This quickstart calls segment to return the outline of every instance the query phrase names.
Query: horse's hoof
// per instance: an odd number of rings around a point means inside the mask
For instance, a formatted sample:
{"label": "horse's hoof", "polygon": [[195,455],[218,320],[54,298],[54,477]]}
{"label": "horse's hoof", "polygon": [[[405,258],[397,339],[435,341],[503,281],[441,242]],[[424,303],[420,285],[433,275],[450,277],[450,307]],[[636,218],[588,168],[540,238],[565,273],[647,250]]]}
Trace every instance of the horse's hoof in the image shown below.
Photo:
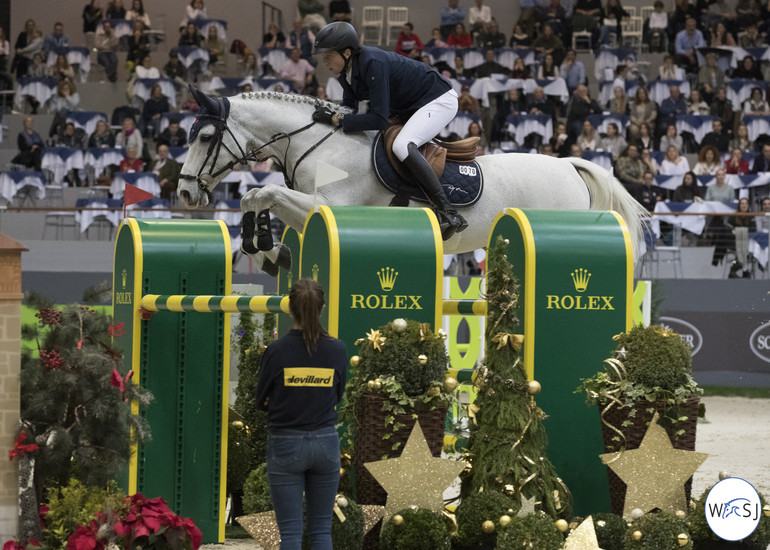
{"label": "horse's hoof", "polygon": [[290,249],[284,245],[280,245],[279,247],[277,259],[276,260],[276,264],[280,267],[288,270],[291,269],[292,262]]}
{"label": "horse's hoof", "polygon": [[262,265],[260,269],[267,274],[272,277],[277,277],[279,272],[279,266],[272,262],[269,258],[265,257]]}

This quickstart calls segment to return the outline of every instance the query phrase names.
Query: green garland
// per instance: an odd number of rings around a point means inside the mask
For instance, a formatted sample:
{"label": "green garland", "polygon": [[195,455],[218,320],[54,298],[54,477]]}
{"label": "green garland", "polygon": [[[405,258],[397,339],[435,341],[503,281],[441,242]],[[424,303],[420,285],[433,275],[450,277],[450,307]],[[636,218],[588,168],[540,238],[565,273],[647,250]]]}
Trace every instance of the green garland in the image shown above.
{"label": "green garland", "polygon": [[[484,491],[463,498],[455,511],[458,527],[456,539],[460,546],[482,546],[495,547],[500,526],[500,518],[506,515],[512,518],[520,508],[520,504],[513,499],[495,491]],[[485,533],[482,527],[485,521],[494,522],[495,530],[490,533]]]}
{"label": "green garland", "polygon": [[[439,514],[427,509],[417,509],[407,508],[392,516],[389,521],[384,524],[380,539],[380,550],[448,550],[452,547],[445,519]],[[401,521],[399,525],[395,525],[397,521]],[[400,520],[395,519],[400,516]]]}
{"label": "green garland", "polygon": [[617,515],[609,513],[599,513],[593,515],[593,520],[598,543],[600,548],[604,550],[623,550],[625,537],[627,529],[627,525],[623,518]]}
{"label": "green garland", "polygon": [[[649,513],[633,521],[626,532],[625,541],[625,550],[655,550],[670,549],[693,550],[693,543],[688,530],[686,521],[669,514],[660,512],[658,513]],[[680,546],[680,537],[686,537],[687,543]],[[642,535],[638,538],[634,535],[638,532]]]}
{"label": "green garland", "polygon": [[517,550],[530,548],[540,550],[559,550],[562,546],[564,540],[562,534],[557,528],[552,518],[537,511],[522,518],[514,517],[510,523],[500,531],[497,541],[496,550]]}

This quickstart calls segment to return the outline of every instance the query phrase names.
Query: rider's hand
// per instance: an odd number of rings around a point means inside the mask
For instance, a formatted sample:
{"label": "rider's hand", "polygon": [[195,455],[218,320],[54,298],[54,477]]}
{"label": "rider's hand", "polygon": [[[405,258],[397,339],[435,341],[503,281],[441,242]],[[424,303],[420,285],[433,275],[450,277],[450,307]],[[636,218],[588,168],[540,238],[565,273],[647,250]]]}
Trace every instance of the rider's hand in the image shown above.
{"label": "rider's hand", "polygon": [[335,113],[333,110],[328,107],[322,106],[318,106],[312,116],[312,119],[316,122],[332,125],[334,124],[332,118]]}

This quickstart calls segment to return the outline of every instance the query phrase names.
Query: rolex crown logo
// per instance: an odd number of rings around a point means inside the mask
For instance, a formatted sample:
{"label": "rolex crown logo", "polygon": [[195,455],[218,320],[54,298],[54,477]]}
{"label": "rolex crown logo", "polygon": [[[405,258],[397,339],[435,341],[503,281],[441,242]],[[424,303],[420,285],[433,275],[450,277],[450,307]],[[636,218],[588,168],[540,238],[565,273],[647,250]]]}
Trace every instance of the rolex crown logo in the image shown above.
{"label": "rolex crown logo", "polygon": [[591,275],[591,274],[588,270],[583,268],[580,268],[573,271],[571,275],[575,288],[577,292],[584,292],[587,288]]}
{"label": "rolex crown logo", "polygon": [[125,288],[127,283],[127,270],[124,268],[121,272],[121,276],[122,288]]}
{"label": "rolex crown logo", "polygon": [[311,269],[312,275],[312,279],[317,282],[320,268],[319,268],[318,264],[314,264]]}
{"label": "rolex crown logo", "polygon": [[287,281],[287,287],[290,288],[293,286],[293,273],[290,269],[290,271],[288,271],[286,275]]}
{"label": "rolex crown logo", "polygon": [[398,275],[397,271],[390,267],[384,267],[377,272],[378,280],[379,278],[380,285],[383,291],[388,291],[392,290],[396,279]]}

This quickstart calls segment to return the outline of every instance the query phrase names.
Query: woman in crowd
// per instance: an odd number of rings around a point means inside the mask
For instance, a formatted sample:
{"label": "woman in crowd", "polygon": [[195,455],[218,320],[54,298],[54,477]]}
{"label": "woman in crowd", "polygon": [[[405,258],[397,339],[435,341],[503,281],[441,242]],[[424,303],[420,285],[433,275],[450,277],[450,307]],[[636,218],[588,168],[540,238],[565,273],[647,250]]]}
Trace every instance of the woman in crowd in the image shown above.
{"label": "woman in crowd", "polygon": [[447,43],[450,47],[461,48],[467,48],[472,47],[472,38],[470,33],[466,29],[464,23],[456,23],[454,31],[448,36]]}
{"label": "woman in crowd", "polygon": [[268,32],[264,35],[262,47],[269,48],[281,48],[284,46],[286,38],[276,23],[272,22],[268,26]]}
{"label": "woman in crowd", "polygon": [[544,57],[542,62],[538,68],[536,79],[554,79],[559,78],[560,74],[559,67],[555,65],[553,55],[548,52]]}
{"label": "woman in crowd", "polygon": [[200,47],[202,43],[202,38],[198,29],[194,23],[189,22],[179,35],[178,46]]}
{"label": "woman in crowd", "polygon": [[646,149],[650,150],[654,148],[654,138],[652,134],[652,128],[649,123],[643,122],[639,127],[638,134],[634,139],[632,136],[631,140],[635,143],[642,149]]}
{"label": "woman in crowd", "polygon": [[144,27],[142,21],[136,21],[133,26],[132,33],[128,39],[128,51],[126,59],[126,68],[132,73],[135,68],[150,52],[149,38],[144,33]]}
{"label": "woman in crowd", "polygon": [[674,202],[690,202],[694,201],[696,197],[701,198],[701,193],[696,176],[693,172],[688,171],[683,174],[682,184],[679,185],[674,192],[673,199]]}
{"label": "woman in crowd", "polygon": [[84,8],[82,13],[83,25],[83,31],[86,35],[90,34],[95,35],[98,22],[103,18],[103,12],[99,0],[91,0]]}
{"label": "woman in crowd", "polygon": [[523,58],[517,57],[514,62],[512,74],[512,79],[525,79],[532,78],[528,67],[524,63]]}
{"label": "woman in crowd", "polygon": [[137,151],[142,151],[143,145],[143,139],[140,133],[136,128],[134,120],[130,117],[126,117],[122,122],[122,128],[115,138],[115,145],[119,147],[127,148],[132,145]]}
{"label": "woman in crowd", "polygon": [[259,61],[257,57],[254,53],[249,53],[245,56],[241,73],[241,78],[248,78],[250,77],[255,80],[261,76],[260,65]]}
{"label": "woman in crowd", "polygon": [[155,137],[158,133],[162,116],[170,111],[170,106],[167,98],[164,96],[160,85],[156,83],[152,87],[150,96],[144,104],[142,114],[142,119],[144,123],[146,137]]}
{"label": "woman in crowd", "polygon": [[750,169],[748,161],[743,158],[742,150],[736,148],[732,150],[730,158],[725,163],[726,174],[745,175],[749,173]]}
{"label": "woman in crowd", "polygon": [[699,115],[709,115],[710,111],[710,106],[703,99],[699,90],[696,88],[691,91],[691,93],[687,103],[688,114]]}
{"label": "woman in crowd", "polygon": [[186,6],[185,17],[180,23],[180,30],[185,27],[188,23],[199,19],[204,20],[209,18],[203,0],[191,0],[189,4]]}
{"label": "woman in crowd", "polygon": [[750,97],[743,102],[743,111],[744,115],[764,115],[770,112],[770,108],[764,98],[764,95],[762,89],[758,87],[753,87],[751,90]]}
{"label": "woman in crowd", "polygon": [[88,142],[88,148],[110,148],[115,146],[115,137],[107,124],[104,120],[99,120],[96,124],[95,130],[91,135]]}
{"label": "woman in crowd", "polygon": [[65,55],[57,55],[56,62],[48,70],[48,75],[60,82],[64,80],[74,81],[74,70],[70,65]]}
{"label": "woman in crowd", "polygon": [[151,28],[151,23],[149,15],[145,12],[142,0],[133,0],[131,9],[126,12],[125,18],[130,21],[140,20],[143,24],[145,29]]}
{"label": "woman in crowd", "polygon": [[664,80],[678,80],[681,74],[680,69],[674,62],[674,57],[668,54],[664,56],[664,60],[663,64],[659,66],[658,71],[658,75],[659,79]]}
{"label": "woman in crowd", "polygon": [[661,163],[659,173],[663,175],[674,175],[687,173],[691,173],[689,163],[685,157],[679,154],[679,149],[674,145],[669,145],[666,151],[666,155],[664,159]]}
{"label": "woman in crowd", "polygon": [[725,169],[720,167],[715,173],[716,179],[714,184],[707,186],[705,196],[705,201],[716,201],[726,203],[732,205],[735,195],[735,189],[726,183],[726,173]]}
{"label": "woman in crowd", "polygon": [[613,97],[609,103],[609,112],[615,114],[627,115],[630,109],[628,99],[623,88],[619,86],[615,86],[613,90]]}
{"label": "woman in crowd", "polygon": [[630,118],[629,134],[633,140],[639,138],[641,125],[645,124],[650,128],[654,126],[657,116],[657,108],[655,103],[650,100],[648,92],[643,86],[639,86],[634,97],[634,101],[629,110]]}
{"label": "woman in crowd", "polygon": [[533,37],[525,32],[520,24],[515,24],[511,37],[509,41],[509,47],[514,48],[530,48],[533,41]]}
{"label": "woman in crowd", "polygon": [[749,153],[750,152],[754,152],[755,148],[755,143],[750,139],[747,126],[744,124],[740,124],[734,136],[729,143],[729,150],[739,149],[743,152]]}
{"label": "woman in crowd", "polygon": [[647,147],[643,147],[641,150],[640,157],[645,166],[645,171],[652,172],[653,176],[658,175],[659,171],[659,167],[657,161],[652,157],[651,153],[651,149]]}
{"label": "woman in crowd", "polygon": [[677,150],[677,151],[681,151],[683,146],[683,139],[679,136],[675,125],[671,124],[667,128],[666,134],[662,136],[660,141],[659,148],[660,151],[668,151],[668,148],[673,145]]}
{"label": "woman in crowd", "polygon": [[625,139],[620,135],[617,123],[611,122],[607,124],[606,136],[600,140],[600,146],[603,150],[611,153],[612,155],[613,161],[617,161],[620,153],[626,149],[628,145]]}
{"label": "woman in crowd", "polygon": [[479,139],[476,149],[476,156],[480,156],[485,154],[489,148],[489,144],[485,134],[481,129],[479,123],[474,121],[469,124],[468,131],[465,138],[478,137]]}
{"label": "woman in crowd", "polygon": [[[729,273],[729,278],[735,278],[739,277],[738,272],[746,265],[748,258],[748,251],[749,241],[748,234],[757,231],[755,217],[752,215],[746,215],[751,213],[751,209],[749,199],[744,197],[739,200],[736,213],[745,215],[736,215],[728,217],[728,223],[732,228],[731,232],[735,240],[735,247],[736,259]],[[750,277],[750,271],[743,271],[743,277]]]}
{"label": "woman in crowd", "polygon": [[20,152],[11,160],[12,163],[21,165],[39,172],[41,168],[42,151],[44,147],[44,142],[40,135],[34,130],[34,118],[28,115],[24,118],[22,131],[18,134],[17,145]]}
{"label": "woman in crowd", "polygon": [[591,123],[586,119],[582,124],[582,130],[577,139],[576,143],[580,148],[581,151],[595,151],[599,146],[599,137]]}
{"label": "woman in crowd", "polygon": [[74,87],[74,83],[68,80],[61,80],[57,87],[57,93],[49,102],[49,112],[57,113],[61,116],[65,116],[66,112],[79,110],[80,98]]}
{"label": "woman in crowd", "polygon": [[758,66],[751,55],[746,55],[740,63],[738,67],[733,71],[732,78],[750,79],[757,80],[763,80],[762,74]]}
{"label": "woman in crowd", "polygon": [[225,51],[224,41],[218,36],[218,32],[215,25],[211,25],[208,29],[207,36],[202,46],[209,51],[209,62],[214,63],[223,58]]}
{"label": "woman in crowd", "polygon": [[36,22],[32,19],[28,19],[25,24],[25,29],[19,33],[14,46],[14,56],[11,68],[11,72],[16,72],[17,79],[26,76],[28,68],[35,54],[40,53],[42,54],[44,42],[42,31],[37,27]]}
{"label": "woman in crowd", "polygon": [[733,47],[737,45],[733,36],[727,29],[724,23],[720,21],[712,28],[709,43],[710,47],[715,47],[726,46]]}
{"label": "woman in crowd", "polygon": [[123,4],[122,0],[114,0],[108,3],[106,14],[106,19],[125,19],[127,13]]}
{"label": "woman in crowd", "polygon": [[698,159],[692,171],[697,175],[715,175],[718,170],[722,168],[722,165],[719,153],[715,146],[711,145],[707,145],[702,147],[698,155]]}
{"label": "woman in crowd", "polygon": [[433,27],[431,35],[431,39],[425,44],[425,48],[444,47],[448,46],[446,42],[442,39],[439,27]]}
{"label": "woman in crowd", "polygon": [[[287,335],[269,345],[263,355],[258,384],[255,392],[257,407],[268,412],[267,470],[282,547],[294,549],[301,547],[303,535],[303,500],[306,508],[308,541],[313,548],[332,548],[331,529],[333,509],[339,481],[340,457],[339,437],[336,429],[337,415],[335,408],[342,398],[346,380],[347,357],[344,343],[330,336],[319,323],[326,299],[321,286],[312,279],[304,278],[295,282],[289,293],[289,307],[294,326]],[[328,384],[298,386],[286,382],[292,373],[310,369],[320,377],[329,380]]]}

